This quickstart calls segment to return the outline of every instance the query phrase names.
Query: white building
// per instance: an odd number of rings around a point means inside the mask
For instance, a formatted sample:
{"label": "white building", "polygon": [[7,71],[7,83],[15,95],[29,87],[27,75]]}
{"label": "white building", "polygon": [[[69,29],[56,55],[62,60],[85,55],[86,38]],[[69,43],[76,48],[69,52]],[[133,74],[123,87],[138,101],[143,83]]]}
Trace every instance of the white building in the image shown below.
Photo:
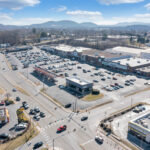
{"label": "white building", "polygon": [[150,143],[150,113],[146,113],[146,114],[140,116],[132,120],[128,123],[128,131],[132,133],[138,137],[139,137],[149,143]]}

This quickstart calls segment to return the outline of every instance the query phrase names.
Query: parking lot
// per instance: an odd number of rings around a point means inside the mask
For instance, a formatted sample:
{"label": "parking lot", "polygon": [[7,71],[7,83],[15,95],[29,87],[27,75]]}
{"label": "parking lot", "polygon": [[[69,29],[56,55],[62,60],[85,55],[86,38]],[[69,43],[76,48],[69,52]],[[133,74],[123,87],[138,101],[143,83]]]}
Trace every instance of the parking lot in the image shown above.
{"label": "parking lot", "polygon": [[[52,55],[49,53],[42,51],[38,48],[34,47],[34,49],[30,51],[24,52],[10,53],[6,56],[10,59],[14,61],[18,64],[19,68],[18,72],[20,72],[27,78],[37,85],[37,92],[44,88],[46,94],[55,99],[64,106],[69,103],[73,104],[72,105],[72,111],[74,108],[75,102],[77,99],[77,109],[85,109],[96,106],[111,100],[118,100],[118,96],[127,96],[139,90],[139,91],[150,86],[147,80],[140,78],[135,77],[137,76],[131,75],[126,75],[120,74],[116,72],[108,71],[107,69],[94,67],[84,63],[79,63],[78,61],[62,58],[56,55]],[[94,83],[94,89],[98,89],[104,96],[103,98],[98,100],[89,102],[85,101],[79,96],[75,92],[71,91],[65,87],[66,83],[66,78],[71,76],[78,77]],[[34,73],[34,67],[40,67],[50,72],[55,75],[55,84],[52,84],[43,78],[38,78]]]}

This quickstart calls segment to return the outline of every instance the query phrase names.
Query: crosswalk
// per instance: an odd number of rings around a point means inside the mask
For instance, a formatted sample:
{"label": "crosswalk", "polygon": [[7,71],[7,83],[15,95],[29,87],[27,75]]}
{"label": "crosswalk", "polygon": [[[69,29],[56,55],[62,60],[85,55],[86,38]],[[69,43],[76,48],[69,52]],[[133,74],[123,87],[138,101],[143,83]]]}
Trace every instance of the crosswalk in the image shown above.
{"label": "crosswalk", "polygon": [[56,126],[60,124],[61,123],[62,124],[67,121],[70,122],[70,121],[75,114],[76,113],[72,113],[70,114],[66,117],[62,118],[59,119],[49,123],[49,124],[45,126],[40,129],[42,131],[44,131],[54,126]]}
{"label": "crosswalk", "polygon": [[50,135],[49,137],[45,131],[42,131],[41,133],[42,137],[44,137],[46,143],[50,148],[52,145],[52,141],[50,137]]}

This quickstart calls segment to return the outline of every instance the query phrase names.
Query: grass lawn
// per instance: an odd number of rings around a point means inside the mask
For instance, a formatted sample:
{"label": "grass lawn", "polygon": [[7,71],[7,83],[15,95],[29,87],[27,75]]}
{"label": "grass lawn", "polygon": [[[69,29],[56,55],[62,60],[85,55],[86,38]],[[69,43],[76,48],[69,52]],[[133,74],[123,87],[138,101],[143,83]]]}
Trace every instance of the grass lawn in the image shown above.
{"label": "grass lawn", "polygon": [[5,90],[4,89],[0,87],[0,93],[1,95],[5,93]]}
{"label": "grass lawn", "polygon": [[4,144],[0,144],[0,150],[13,150],[20,146],[24,144],[28,141],[35,137],[37,135],[38,135],[39,132],[33,124],[31,124],[31,125],[27,132],[23,134],[23,135],[19,137],[14,140],[10,141],[9,142]]}
{"label": "grass lawn", "polygon": [[90,94],[82,98],[82,100],[87,101],[93,101],[103,98],[105,96],[101,93],[97,95],[94,95]]}
{"label": "grass lawn", "polygon": [[23,94],[29,96],[30,96],[29,93],[28,93],[22,88],[18,86],[15,86],[15,88]]}

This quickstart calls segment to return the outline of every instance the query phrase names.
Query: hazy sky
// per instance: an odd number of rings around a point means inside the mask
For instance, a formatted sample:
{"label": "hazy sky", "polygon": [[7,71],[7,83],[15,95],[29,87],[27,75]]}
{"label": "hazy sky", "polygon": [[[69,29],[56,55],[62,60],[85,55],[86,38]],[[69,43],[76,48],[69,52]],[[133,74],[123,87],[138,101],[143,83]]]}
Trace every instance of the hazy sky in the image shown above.
{"label": "hazy sky", "polygon": [[115,24],[121,22],[141,22],[150,23],[150,0],[0,0],[0,24],[4,24],[27,25],[28,24],[40,23],[48,21],[63,20],[71,20],[79,22],[94,22],[94,23],[106,25],[111,24]]}

